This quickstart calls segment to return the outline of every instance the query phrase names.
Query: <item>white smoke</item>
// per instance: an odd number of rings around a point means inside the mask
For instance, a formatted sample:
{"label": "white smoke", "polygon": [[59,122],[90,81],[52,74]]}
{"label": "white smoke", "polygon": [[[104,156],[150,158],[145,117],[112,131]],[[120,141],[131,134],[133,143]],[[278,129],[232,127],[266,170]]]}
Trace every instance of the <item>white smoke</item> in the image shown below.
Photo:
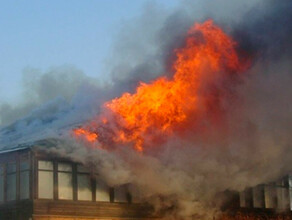
{"label": "white smoke", "polygon": [[30,68],[23,71],[23,91],[20,97],[21,101],[18,105],[3,103],[0,106],[0,117],[1,121],[0,140],[2,149],[24,143],[46,138],[58,137],[65,131],[91,118],[98,113],[99,107],[108,97],[110,92],[105,93],[106,89],[99,84],[98,80],[86,76],[82,71],[70,66],[65,66],[61,67],[55,67],[44,73],[39,70]]}

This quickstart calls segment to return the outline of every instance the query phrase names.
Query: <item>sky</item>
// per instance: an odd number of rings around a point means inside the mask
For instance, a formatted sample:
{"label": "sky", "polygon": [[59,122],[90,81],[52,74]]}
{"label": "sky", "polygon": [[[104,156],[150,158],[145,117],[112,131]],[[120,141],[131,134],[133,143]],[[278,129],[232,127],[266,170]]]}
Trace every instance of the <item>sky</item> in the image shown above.
{"label": "sky", "polygon": [[160,4],[167,8],[171,8],[177,5],[179,0],[162,0],[158,1],[140,0],[72,0],[68,1],[56,0],[43,1],[37,0],[12,0],[10,1],[2,1],[0,9],[0,26],[1,30],[0,39],[0,102],[12,102],[16,100],[20,92],[22,71],[27,67],[36,68],[46,71],[51,67],[66,65],[73,65],[82,70],[85,74],[95,77],[102,77],[106,74],[104,68],[103,64],[105,60],[109,55],[115,37],[122,24],[138,17],[146,4]]}

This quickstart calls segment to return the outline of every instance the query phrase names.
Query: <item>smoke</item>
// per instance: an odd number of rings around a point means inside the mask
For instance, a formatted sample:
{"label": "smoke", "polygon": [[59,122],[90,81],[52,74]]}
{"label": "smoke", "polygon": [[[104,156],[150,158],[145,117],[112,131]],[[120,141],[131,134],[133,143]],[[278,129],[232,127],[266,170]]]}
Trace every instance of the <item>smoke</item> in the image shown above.
{"label": "smoke", "polygon": [[[157,57],[146,54],[144,59],[135,60],[135,50],[130,51],[133,68],[127,69],[124,81],[128,79],[136,81],[140,80],[148,82],[156,76],[151,74],[156,66],[152,59],[158,59],[163,68],[157,68],[157,72],[171,76],[171,69],[168,64],[172,61],[173,50],[181,45],[186,29],[194,21],[200,21],[210,17],[223,26],[234,38],[238,43],[238,50],[244,59],[249,55],[252,59],[251,68],[241,77],[241,84],[233,88],[239,99],[227,107],[229,114],[226,119],[228,126],[220,129],[212,127],[208,133],[191,133],[183,139],[179,137],[173,137],[157,151],[151,152],[145,157],[134,153],[119,149],[111,154],[126,162],[125,167],[119,167],[125,175],[122,175],[121,181],[108,181],[117,184],[131,183],[135,188],[134,192],[140,194],[145,200],[154,204],[157,210],[164,211],[168,214],[166,218],[185,219],[189,217],[206,219],[210,219],[218,211],[221,204],[219,193],[228,190],[242,190],[247,187],[276,180],[291,171],[291,139],[289,134],[291,130],[291,104],[288,99],[292,96],[290,85],[292,81],[291,74],[291,40],[291,28],[288,24],[292,21],[291,14],[292,4],[288,1],[277,2],[271,1],[253,1],[236,3],[229,1],[204,2],[185,1],[186,7],[182,7],[169,15],[162,14],[155,25],[161,25],[157,31],[138,24],[134,31],[127,32],[128,40],[135,36],[134,32],[143,33],[147,36],[157,39],[155,46],[154,54],[162,55]],[[111,179],[111,170],[102,173],[105,179]],[[149,59],[154,67],[147,66]],[[122,63],[128,60],[115,59]],[[124,45],[124,40],[118,43]],[[128,90],[134,87],[124,87]],[[146,14],[152,14],[151,10]]]}
{"label": "smoke", "polygon": [[101,83],[96,79],[87,76],[80,70],[71,66],[62,66],[58,67],[53,67],[49,70],[45,72],[32,68],[27,68],[23,71],[21,100],[18,104],[8,103],[2,103],[0,106],[0,118],[1,124],[0,136],[1,148],[3,149],[20,144],[30,142],[44,138],[55,137],[59,137],[64,131],[85,121],[97,114],[99,110],[99,106],[107,99],[112,96],[110,93],[111,89],[106,90],[106,85]]}
{"label": "smoke", "polygon": [[[165,215],[167,219],[210,219],[219,212],[223,197],[220,193],[229,190],[242,190],[247,187],[275,180],[290,172],[292,153],[291,147],[292,107],[290,99],[292,95],[291,54],[292,50],[291,43],[292,2],[287,0],[280,1],[264,0],[235,2],[230,0],[218,1],[183,1],[179,8],[172,11],[150,4],[145,7],[141,17],[122,26],[108,64],[112,81],[110,86],[101,86],[94,80],[74,68],[57,68],[44,73],[34,70],[29,70],[24,75],[24,94],[22,103],[17,106],[2,104],[0,109],[1,125],[6,125],[23,116],[24,118],[1,130],[1,142],[8,145],[17,137],[17,143],[48,137],[62,137],[65,141],[58,142],[55,147],[47,148],[48,152],[70,158],[91,167],[109,186],[129,185],[129,189],[138,201],[148,202],[155,206],[157,213]],[[77,141],[67,132],[72,126],[91,119],[98,113],[103,102],[125,91],[133,91],[139,81],[148,82],[160,75],[172,76],[172,69],[169,65],[174,58],[173,50],[181,46],[187,29],[195,21],[201,21],[211,17],[238,42],[238,50],[243,58],[251,57],[251,67],[241,76],[240,83],[232,88],[238,100],[228,100],[226,126],[220,128],[209,125],[208,132],[190,132],[182,138],[178,136],[172,136],[161,146],[144,154],[137,153],[130,148],[122,147],[109,151]],[[47,128],[45,133],[39,133],[40,128]]]}
{"label": "smoke", "polygon": [[61,67],[55,67],[45,72],[43,72],[40,70],[32,68],[28,68],[24,69],[22,76],[22,93],[19,98],[21,101],[17,105],[6,103],[2,103],[0,109],[0,115],[1,125],[7,125],[22,117],[23,117],[37,107],[54,99],[58,97],[61,97],[68,101],[72,100],[72,98],[80,88],[86,84],[93,85],[97,84],[96,80],[92,80],[91,78],[86,76],[82,71],[70,66],[65,66]]}

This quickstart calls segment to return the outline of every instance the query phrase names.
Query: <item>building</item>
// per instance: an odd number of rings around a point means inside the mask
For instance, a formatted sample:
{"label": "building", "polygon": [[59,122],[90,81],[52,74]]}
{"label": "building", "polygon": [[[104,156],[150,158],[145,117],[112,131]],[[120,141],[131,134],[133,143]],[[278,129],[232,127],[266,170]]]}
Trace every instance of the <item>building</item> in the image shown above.
{"label": "building", "polygon": [[151,208],[144,204],[135,203],[127,190],[127,186],[121,186],[117,188],[111,188],[106,185],[96,178],[98,176],[91,173],[82,165],[63,158],[56,157],[56,155],[50,155],[43,150],[52,145],[55,140],[46,140],[36,142],[32,144],[19,145],[0,152],[0,220],[63,220],[72,219],[76,220],[107,219],[146,219],[153,218]]}
{"label": "building", "polygon": [[276,181],[266,184],[261,184],[254,187],[247,188],[243,191],[239,193],[239,208],[235,211],[247,219],[252,219],[252,217],[248,218],[245,216],[257,216],[257,219],[292,219],[292,175],[288,175]]}
{"label": "building", "polygon": [[[55,145],[57,140],[49,139],[5,148],[0,151],[0,220],[91,220],[95,219],[103,220],[107,219],[116,220],[133,220],[160,219],[153,215],[153,209],[148,205],[135,202],[132,195],[129,193],[127,185],[112,188],[108,186],[99,179],[97,174],[82,165],[65,158],[56,155],[48,153],[47,149]],[[223,193],[226,198],[226,202],[222,208],[226,214],[221,219],[246,219],[292,219],[291,211],[292,209],[292,180],[291,176],[287,176],[276,182],[259,185],[255,187],[248,188],[242,192],[225,192]]]}

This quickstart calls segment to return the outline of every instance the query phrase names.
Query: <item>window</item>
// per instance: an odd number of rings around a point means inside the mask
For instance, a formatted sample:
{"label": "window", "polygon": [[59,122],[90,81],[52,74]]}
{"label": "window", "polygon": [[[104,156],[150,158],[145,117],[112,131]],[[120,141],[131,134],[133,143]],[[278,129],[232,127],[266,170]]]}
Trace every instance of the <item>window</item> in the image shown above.
{"label": "window", "polygon": [[90,177],[89,173],[83,166],[79,165],[77,167],[77,185],[78,189],[77,190],[77,194],[78,200],[91,201],[92,201],[92,186]]}
{"label": "window", "polygon": [[114,189],[114,201],[117,202],[128,202],[127,193],[127,189],[125,185],[121,185],[123,186],[119,186]]}
{"label": "window", "polygon": [[49,161],[38,161],[38,196],[39,198],[48,199],[53,199],[54,180],[53,175],[53,162]]}
{"label": "window", "polygon": [[265,204],[265,208],[276,208],[277,201],[276,190],[276,184],[274,183],[268,183],[270,184],[266,184],[264,187]]}
{"label": "window", "polygon": [[277,182],[276,192],[277,196],[277,208],[280,210],[284,210],[288,208],[289,206],[289,192],[288,187],[285,186],[285,182],[284,179],[282,179],[278,181]]}
{"label": "window", "polygon": [[30,185],[29,187],[30,179],[30,165],[28,160],[26,161],[21,161],[20,164],[20,199],[29,199],[30,195]]}
{"label": "window", "polygon": [[73,198],[73,186],[72,181],[73,183],[72,176],[72,165],[67,163],[58,163],[58,198],[61,199],[72,200]]}
{"label": "window", "polygon": [[264,195],[264,189],[263,185],[259,185],[257,186],[252,188],[253,198],[253,207],[256,208],[264,208],[265,204]]}
{"label": "window", "polygon": [[253,206],[253,199],[252,188],[246,188],[244,191],[240,192],[239,197],[240,195],[240,207],[247,208],[252,208]]}
{"label": "window", "polygon": [[108,186],[100,180],[97,180],[96,183],[96,201],[102,201],[109,202],[110,200],[110,193],[109,195],[110,190]]}
{"label": "window", "polygon": [[239,194],[240,203],[240,207],[242,208],[246,207],[246,205],[245,192],[243,191],[242,190]]}
{"label": "window", "polygon": [[7,201],[11,201],[16,200],[16,163],[9,163],[11,164],[7,164]]}
{"label": "window", "polygon": [[292,210],[292,175],[290,175],[292,174],[288,175],[288,185],[289,189],[290,203],[290,210]]}
{"label": "window", "polygon": [[2,165],[0,165],[0,202],[4,202],[4,166]]}

